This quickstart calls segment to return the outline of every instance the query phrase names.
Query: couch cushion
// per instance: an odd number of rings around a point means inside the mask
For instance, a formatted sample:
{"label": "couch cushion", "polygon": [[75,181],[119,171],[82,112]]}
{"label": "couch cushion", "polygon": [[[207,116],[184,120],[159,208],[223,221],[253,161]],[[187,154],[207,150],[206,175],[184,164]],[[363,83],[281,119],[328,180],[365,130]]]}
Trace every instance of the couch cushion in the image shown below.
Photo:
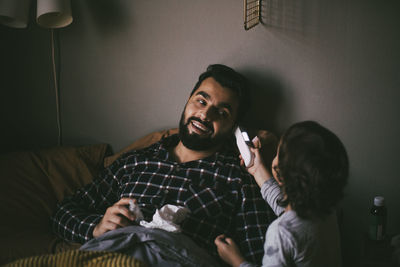
{"label": "couch cushion", "polygon": [[[54,245],[55,236],[51,234],[50,217],[55,209],[57,202],[62,200],[67,194],[71,194],[84,185],[90,182],[97,175],[103,164],[105,154],[107,150],[107,144],[94,145],[77,147],[58,147],[40,150],[8,153],[0,155],[0,211],[2,217],[0,231],[0,249],[1,253],[0,262],[4,262],[4,256],[9,260],[14,258],[13,253],[18,251],[17,257],[34,255],[38,252],[49,252]],[[32,250],[27,249],[21,242],[28,243]],[[39,236],[43,236],[43,240],[38,240]],[[18,242],[9,242],[13,240]]]}
{"label": "couch cushion", "polygon": [[132,150],[136,150],[141,149],[147,147],[163,138],[167,137],[174,134],[178,133],[178,128],[174,128],[172,129],[157,131],[149,134],[135,141],[120,151],[111,156],[105,158],[104,162],[104,166],[106,167],[110,165],[119,157],[124,153]]}

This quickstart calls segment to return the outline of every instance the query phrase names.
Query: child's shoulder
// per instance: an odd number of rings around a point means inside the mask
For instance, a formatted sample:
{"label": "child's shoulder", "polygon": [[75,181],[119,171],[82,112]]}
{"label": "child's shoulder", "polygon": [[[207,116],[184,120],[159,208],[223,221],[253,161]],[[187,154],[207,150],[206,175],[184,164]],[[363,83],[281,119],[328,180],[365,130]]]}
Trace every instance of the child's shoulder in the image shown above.
{"label": "child's shoulder", "polygon": [[290,210],[285,212],[279,217],[271,225],[271,230],[275,232],[274,234],[279,236],[280,239],[285,239],[293,245],[295,244],[298,245],[302,243],[306,243],[311,241],[314,237],[317,231],[318,223],[314,221],[300,218],[294,211]]}

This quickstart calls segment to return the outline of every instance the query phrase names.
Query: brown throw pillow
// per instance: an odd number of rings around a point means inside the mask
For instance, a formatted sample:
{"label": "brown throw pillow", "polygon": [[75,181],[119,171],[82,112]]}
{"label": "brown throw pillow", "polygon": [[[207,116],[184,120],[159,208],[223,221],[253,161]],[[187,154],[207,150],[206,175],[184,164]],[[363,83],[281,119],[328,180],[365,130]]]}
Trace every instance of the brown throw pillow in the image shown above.
{"label": "brown throw pillow", "polygon": [[77,147],[58,147],[34,151],[14,152],[0,155],[0,213],[2,217],[0,231],[0,249],[1,253],[0,262],[24,256],[28,256],[40,253],[51,252],[50,247],[54,245],[55,236],[51,232],[50,217],[54,212],[57,202],[62,200],[66,195],[71,194],[84,185],[90,182],[95,177],[103,166],[103,161],[107,148],[105,144]]}
{"label": "brown throw pillow", "polygon": [[124,153],[132,150],[136,150],[141,149],[147,147],[156,142],[157,142],[163,138],[167,137],[174,134],[178,133],[178,128],[174,128],[172,129],[157,131],[149,134],[141,138],[127,146],[117,153],[104,159],[104,166],[107,167],[110,165],[119,157]]}

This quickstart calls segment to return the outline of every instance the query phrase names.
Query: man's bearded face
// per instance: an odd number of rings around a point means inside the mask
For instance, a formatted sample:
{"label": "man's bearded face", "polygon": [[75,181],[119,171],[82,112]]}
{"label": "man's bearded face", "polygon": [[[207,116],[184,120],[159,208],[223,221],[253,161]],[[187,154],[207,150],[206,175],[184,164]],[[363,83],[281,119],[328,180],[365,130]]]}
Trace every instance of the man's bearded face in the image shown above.
{"label": "man's bearded face", "polygon": [[[184,146],[190,149],[198,151],[205,151],[211,149],[224,143],[228,138],[231,134],[224,134],[220,133],[220,134],[213,135],[214,131],[212,124],[207,122],[202,122],[201,119],[195,117],[191,117],[185,120],[185,116],[183,111],[180,119],[179,128],[179,136]],[[203,136],[199,134],[195,133],[189,133],[188,126],[191,122],[195,124],[198,122],[202,124],[207,126],[209,134]]]}

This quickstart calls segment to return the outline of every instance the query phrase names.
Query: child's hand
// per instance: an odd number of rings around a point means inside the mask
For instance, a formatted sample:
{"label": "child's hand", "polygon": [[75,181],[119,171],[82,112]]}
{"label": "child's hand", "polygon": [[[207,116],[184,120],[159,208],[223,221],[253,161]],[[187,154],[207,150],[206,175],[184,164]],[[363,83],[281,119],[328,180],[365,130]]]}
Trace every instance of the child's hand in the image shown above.
{"label": "child's hand", "polygon": [[[257,136],[252,140],[254,147],[255,148],[250,148],[250,149],[254,156],[253,164],[250,167],[246,168],[249,173],[254,176],[255,179],[258,185],[261,187],[263,183],[273,176],[271,174],[265,166],[260,152],[261,144],[261,143],[258,137]],[[241,165],[244,166],[244,163],[240,155],[241,161]]]}
{"label": "child's hand", "polygon": [[214,242],[217,247],[217,249],[218,253],[222,260],[234,267],[238,267],[241,263],[245,261],[238,248],[234,241],[230,238],[225,237],[225,235],[220,235],[216,237],[215,242]]}

